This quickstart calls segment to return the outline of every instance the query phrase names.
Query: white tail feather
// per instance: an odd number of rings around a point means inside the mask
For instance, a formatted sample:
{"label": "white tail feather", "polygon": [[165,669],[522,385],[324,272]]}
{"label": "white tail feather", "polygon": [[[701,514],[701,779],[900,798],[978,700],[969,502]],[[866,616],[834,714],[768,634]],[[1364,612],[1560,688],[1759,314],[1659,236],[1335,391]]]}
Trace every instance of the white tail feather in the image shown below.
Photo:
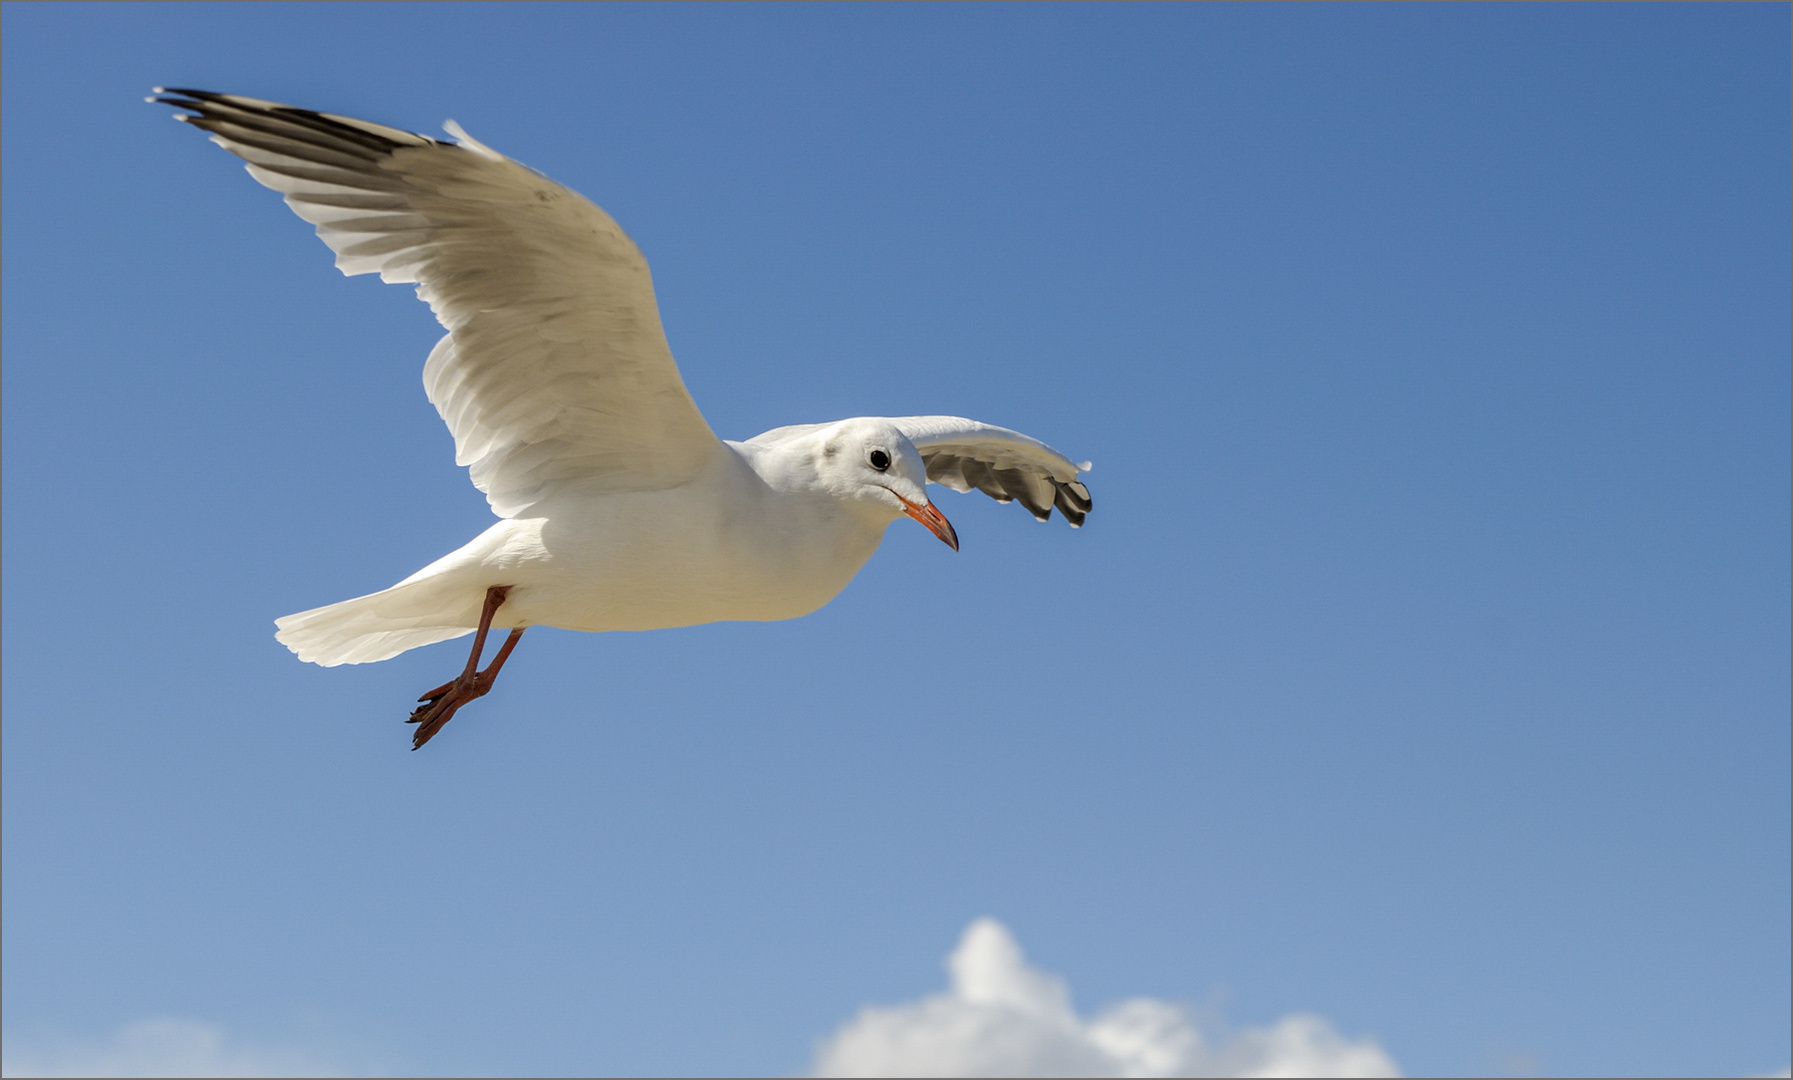
{"label": "white tail feather", "polygon": [[384,661],[407,650],[473,633],[478,619],[478,606],[470,606],[462,619],[446,613],[432,590],[416,588],[429,582],[401,584],[380,592],[278,618],[276,639],[296,654],[301,660],[327,666]]}

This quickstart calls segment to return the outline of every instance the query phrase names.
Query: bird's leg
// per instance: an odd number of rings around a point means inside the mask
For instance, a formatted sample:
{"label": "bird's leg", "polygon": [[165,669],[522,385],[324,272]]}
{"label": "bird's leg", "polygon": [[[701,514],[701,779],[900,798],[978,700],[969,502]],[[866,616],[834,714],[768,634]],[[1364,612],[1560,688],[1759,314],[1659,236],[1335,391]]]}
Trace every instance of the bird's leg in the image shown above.
{"label": "bird's leg", "polygon": [[505,600],[512,586],[491,586],[487,591],[478,627],[466,666],[455,679],[422,695],[418,700],[422,703],[406,722],[420,725],[414,734],[413,750],[422,746],[442,728],[461,706],[487,693],[508,657],[519,641],[525,628],[513,628],[507,639],[486,669],[480,672],[478,665],[494,615]]}

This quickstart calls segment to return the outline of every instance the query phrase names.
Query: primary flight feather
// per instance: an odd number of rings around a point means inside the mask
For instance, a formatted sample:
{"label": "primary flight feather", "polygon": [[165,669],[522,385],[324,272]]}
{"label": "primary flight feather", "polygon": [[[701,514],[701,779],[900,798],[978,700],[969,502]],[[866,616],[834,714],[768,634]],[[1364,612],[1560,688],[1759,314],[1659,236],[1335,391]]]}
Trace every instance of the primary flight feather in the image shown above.
{"label": "primary flight feather", "polygon": [[[956,417],[860,418],[779,428],[741,443],[714,435],[684,385],[664,336],[646,259],[613,219],[589,200],[472,139],[450,122],[451,143],[369,122],[233,95],[159,87],[153,100],[183,109],[176,118],[205,131],[319,232],[344,274],[379,273],[385,282],[412,283],[447,331],[424,365],[425,391],[455,438],[456,456],[501,519],[474,540],[384,591],[277,619],[277,638],[302,659],[327,666],[384,660],[408,649],[472,633],[476,641],[460,676],[420,697],[412,748],[423,745],[466,703],[486,693],[527,626],[544,625],[591,631],[659,629],[724,620],[776,620],[806,615],[836,596],[876,549],[888,524],[907,514],[957,550],[956,532],[923,491],[927,481],[1019,502],[1043,521],[1057,508],[1075,528],[1092,508],[1081,465],[1019,432]],[[490,665],[478,668],[487,633],[494,627],[511,631]]]}

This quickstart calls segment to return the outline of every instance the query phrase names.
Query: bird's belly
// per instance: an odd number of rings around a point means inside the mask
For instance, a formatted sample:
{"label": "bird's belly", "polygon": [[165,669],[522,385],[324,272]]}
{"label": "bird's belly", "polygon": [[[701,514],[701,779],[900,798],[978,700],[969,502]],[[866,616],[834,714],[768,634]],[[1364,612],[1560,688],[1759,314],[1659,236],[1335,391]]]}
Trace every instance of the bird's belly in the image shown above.
{"label": "bird's belly", "polygon": [[522,542],[508,544],[525,557],[508,559],[515,580],[491,583],[515,585],[495,623],[550,626],[591,631],[660,629],[719,621],[770,621],[800,617],[823,606],[844,588],[878,545],[882,530],[867,537],[862,530],[809,529],[801,536],[707,506],[670,513],[644,498],[641,506],[609,505],[607,513],[512,522]]}
{"label": "bird's belly", "polygon": [[769,621],[796,618],[820,608],[841,591],[851,578],[850,574],[788,582],[750,568],[720,573],[712,566],[672,558],[622,567],[599,565],[583,568],[554,568],[545,573],[525,575],[507,603],[513,620],[590,631],[661,629],[720,621]]}

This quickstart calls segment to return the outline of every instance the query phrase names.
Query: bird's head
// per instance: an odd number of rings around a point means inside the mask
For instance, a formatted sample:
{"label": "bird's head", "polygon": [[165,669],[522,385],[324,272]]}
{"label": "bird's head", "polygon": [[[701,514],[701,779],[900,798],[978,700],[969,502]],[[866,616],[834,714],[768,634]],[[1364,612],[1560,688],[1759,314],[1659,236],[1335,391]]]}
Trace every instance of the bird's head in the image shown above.
{"label": "bird's head", "polygon": [[835,496],[888,521],[906,515],[921,523],[955,551],[959,549],[955,529],[926,496],[926,466],[920,453],[896,425],[878,418],[859,418],[840,422],[821,431],[814,461],[818,481]]}

